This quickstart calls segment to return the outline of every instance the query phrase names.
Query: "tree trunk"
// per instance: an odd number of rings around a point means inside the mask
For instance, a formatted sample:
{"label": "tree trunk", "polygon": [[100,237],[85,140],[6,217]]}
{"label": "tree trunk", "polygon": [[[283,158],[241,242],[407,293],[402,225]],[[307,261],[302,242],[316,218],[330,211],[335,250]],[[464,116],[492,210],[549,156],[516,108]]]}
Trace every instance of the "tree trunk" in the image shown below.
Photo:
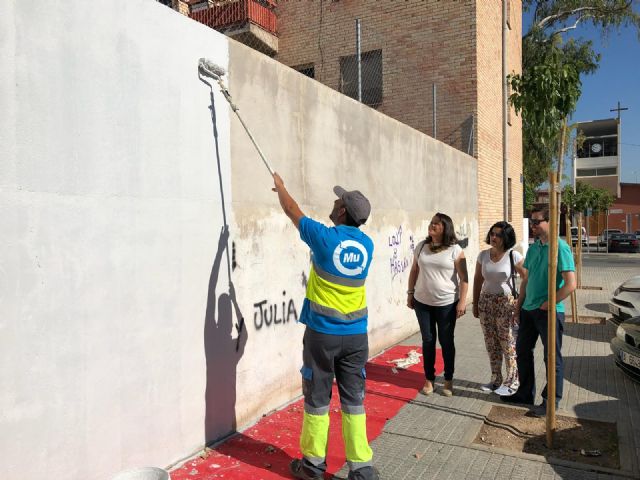
{"label": "tree trunk", "polygon": [[551,172],[549,176],[550,192],[551,190],[549,216],[550,216],[548,258],[548,306],[547,315],[548,319],[547,336],[547,391],[546,414],[546,444],[547,448],[553,448],[553,439],[556,427],[555,416],[556,374],[555,369],[556,357],[555,353],[556,311],[556,283],[557,261],[558,235],[558,210],[556,190],[557,186],[557,179],[556,172]]}

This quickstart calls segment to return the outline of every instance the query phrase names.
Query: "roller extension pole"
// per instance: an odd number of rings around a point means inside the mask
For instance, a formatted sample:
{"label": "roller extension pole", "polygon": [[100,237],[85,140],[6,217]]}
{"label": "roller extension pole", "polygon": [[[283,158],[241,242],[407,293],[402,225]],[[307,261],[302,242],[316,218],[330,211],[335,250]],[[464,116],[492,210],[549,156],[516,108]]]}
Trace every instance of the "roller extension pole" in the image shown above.
{"label": "roller extension pole", "polygon": [[212,62],[204,58],[199,59],[198,69],[200,74],[211,78],[217,82],[223,95],[236,115],[242,125],[257,151],[272,177],[274,172],[263,153],[238,111],[238,107],[234,104],[233,100],[229,92],[222,79],[226,72],[223,68]]}

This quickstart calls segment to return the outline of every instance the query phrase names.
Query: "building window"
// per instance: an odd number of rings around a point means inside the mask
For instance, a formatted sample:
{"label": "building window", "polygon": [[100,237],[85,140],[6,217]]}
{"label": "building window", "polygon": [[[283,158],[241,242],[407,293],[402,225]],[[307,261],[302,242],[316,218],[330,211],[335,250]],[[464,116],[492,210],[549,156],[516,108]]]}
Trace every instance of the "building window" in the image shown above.
{"label": "building window", "polygon": [[578,177],[595,176],[597,175],[597,170],[595,169],[576,169],[576,174]]}
{"label": "building window", "polygon": [[577,158],[584,158],[608,156],[618,156],[618,149],[617,136],[609,136],[611,137],[590,138],[586,139],[577,149]]}
{"label": "building window", "polygon": [[617,167],[601,167],[599,168],[581,169],[577,169],[576,174],[579,177],[593,177],[598,176],[617,175]]}
{"label": "building window", "polygon": [[292,68],[302,74],[310,78],[315,78],[315,68],[314,64],[310,63],[312,64],[306,64],[302,65],[294,66]]}
{"label": "building window", "polygon": [[512,179],[508,177],[508,185],[507,183],[508,189],[508,217],[507,221],[512,223],[513,213],[512,191]]}
{"label": "building window", "polygon": [[511,21],[512,23],[511,16],[512,11],[511,4],[511,0],[504,0],[502,1],[506,1],[506,23],[509,30],[513,29],[512,28]]}
{"label": "building window", "polygon": [[[370,106],[379,106],[382,102],[383,89],[382,66],[382,50],[375,50],[362,53],[361,60],[362,102]],[[358,99],[358,71],[357,60],[355,55],[340,57],[340,91],[352,98]]]}

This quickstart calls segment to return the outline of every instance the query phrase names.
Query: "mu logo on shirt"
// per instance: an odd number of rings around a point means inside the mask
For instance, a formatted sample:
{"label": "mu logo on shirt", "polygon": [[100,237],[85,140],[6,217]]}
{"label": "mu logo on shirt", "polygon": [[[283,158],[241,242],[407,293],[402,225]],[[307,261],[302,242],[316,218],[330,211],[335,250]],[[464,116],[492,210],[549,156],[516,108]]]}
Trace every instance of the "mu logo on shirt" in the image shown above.
{"label": "mu logo on shirt", "polygon": [[348,276],[356,276],[362,274],[367,266],[368,258],[368,253],[364,246],[359,242],[352,240],[347,240],[339,243],[335,249],[333,255],[333,262],[336,269],[341,273]]}

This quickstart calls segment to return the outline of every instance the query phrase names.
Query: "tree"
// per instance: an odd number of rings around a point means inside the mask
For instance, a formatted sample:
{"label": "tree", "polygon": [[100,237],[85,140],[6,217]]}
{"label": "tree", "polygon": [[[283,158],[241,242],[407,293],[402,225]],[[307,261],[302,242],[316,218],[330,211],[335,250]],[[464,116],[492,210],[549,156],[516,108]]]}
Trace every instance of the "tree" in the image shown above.
{"label": "tree", "polygon": [[560,136],[566,119],[573,111],[581,92],[580,72],[574,62],[566,60],[560,37],[556,37],[550,44],[543,44],[543,48],[535,54],[537,63],[524,70],[522,74],[509,76],[509,81],[513,92],[509,98],[517,113],[521,114],[523,125],[524,174],[526,185],[537,186],[546,180],[553,158],[558,156],[557,148],[560,141]]}
{"label": "tree", "polygon": [[[550,304],[554,305],[556,296],[556,283],[558,196],[556,189],[558,180],[562,172],[562,161],[566,152],[567,119],[574,110],[581,93],[581,75],[596,70],[599,58],[589,42],[575,40],[564,42],[562,35],[568,31],[576,28],[582,22],[590,22],[601,28],[604,33],[612,28],[616,28],[626,22],[640,27],[640,17],[632,11],[632,0],[524,0],[525,8],[534,8],[534,19],[532,27],[523,40],[523,71],[521,75],[512,75],[508,80],[514,93],[509,98],[522,119],[525,157],[523,170],[525,183],[537,187],[549,174],[550,195],[549,280],[548,291]],[[548,337],[547,376],[550,399],[555,397],[555,344],[556,312],[552,307],[548,312]],[[555,413],[554,402],[549,402],[547,409],[547,447],[552,449],[555,427]],[[558,172],[550,172],[554,157],[558,159]]]}
{"label": "tree", "polygon": [[525,203],[524,208],[526,212],[530,211],[533,206],[535,202],[536,196],[536,192],[534,188],[525,182],[524,185],[524,201]]}
{"label": "tree", "polygon": [[[592,209],[595,213],[606,211],[610,208],[614,201],[614,197],[607,189],[598,188],[582,182],[577,182],[575,193],[572,186],[566,185],[562,193],[562,201],[566,206],[568,211],[578,215],[578,227],[582,228],[582,214],[588,209]],[[576,263],[578,279],[578,285],[581,285],[582,257],[582,245],[579,241],[576,245]],[[568,232],[567,237],[570,238]],[[599,250],[599,243],[597,247]],[[597,229],[599,230],[599,224]]]}
{"label": "tree", "polygon": [[634,0],[523,0],[523,8],[527,11],[533,11],[534,19],[530,30],[524,35],[524,39],[537,32],[543,32],[546,37],[550,38],[557,34],[562,34],[577,28],[581,24],[590,23],[599,28],[606,34],[619,27],[632,25],[640,26],[640,15],[633,11]]}
{"label": "tree", "polygon": [[615,200],[613,195],[608,191],[604,189],[594,189],[593,208],[595,212],[605,212],[610,209],[613,204]]}
{"label": "tree", "polygon": [[614,196],[606,189],[594,187],[588,184],[578,181],[576,184],[576,192],[574,193],[572,186],[566,184],[562,194],[562,200],[569,210],[575,213],[580,213],[590,208],[595,212],[606,212],[613,204],[615,200]]}
{"label": "tree", "polygon": [[[553,72],[559,73],[564,69],[570,69],[578,79],[583,75],[597,71],[600,56],[594,49],[591,41],[581,39],[567,38],[568,32],[578,29],[581,25],[590,24],[596,26],[604,36],[621,27],[630,25],[640,28],[640,15],[633,10],[633,6],[638,4],[638,0],[523,0],[524,11],[533,12],[533,21],[530,28],[523,36],[523,74],[510,77],[511,86],[515,89],[513,81],[518,79],[519,85],[524,91],[539,75],[544,78]],[[551,124],[540,124],[538,114],[526,111],[536,100],[531,91],[530,100],[521,102],[523,125],[523,170],[525,185],[530,185],[533,190],[546,180],[546,175],[551,166],[553,158],[557,156],[558,134],[560,128],[556,125],[556,136],[550,138]],[[538,97],[537,102],[542,103],[538,108],[543,109],[547,102],[555,103],[553,99],[546,97]],[[580,84],[578,80],[576,101],[580,94]],[[574,102],[569,113],[576,107]]]}

